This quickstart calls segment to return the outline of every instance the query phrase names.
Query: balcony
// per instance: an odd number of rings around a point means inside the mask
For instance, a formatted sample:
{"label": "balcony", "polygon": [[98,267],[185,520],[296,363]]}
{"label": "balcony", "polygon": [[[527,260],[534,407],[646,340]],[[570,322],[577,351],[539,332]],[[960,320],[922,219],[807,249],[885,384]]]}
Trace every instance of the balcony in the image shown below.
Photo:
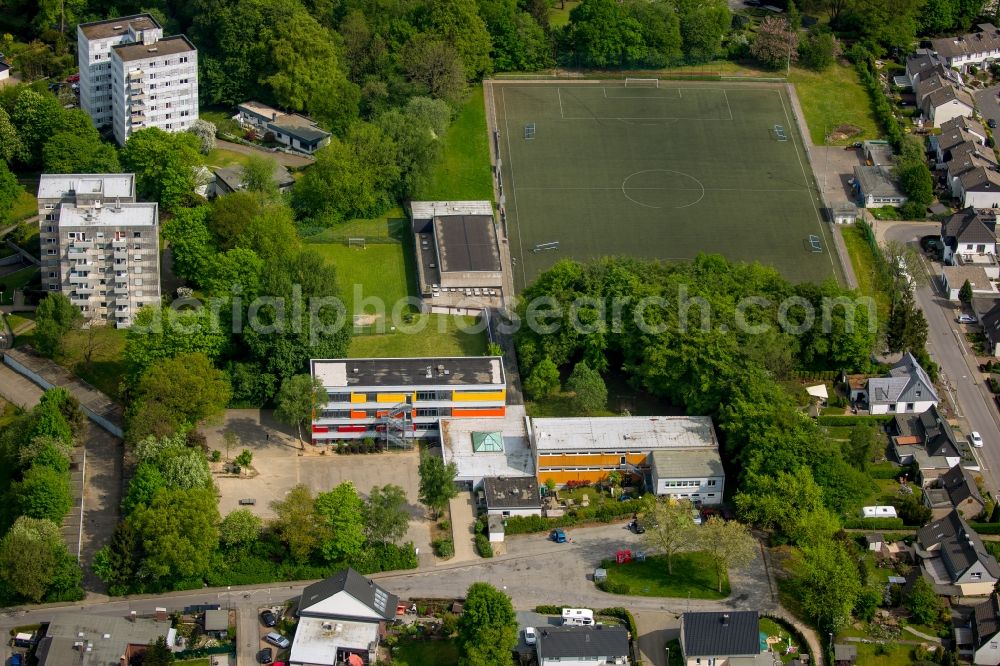
{"label": "balcony", "polygon": [[121,283],[115,285],[113,292],[117,295],[127,295],[129,290],[128,289],[127,283]]}
{"label": "balcony", "polygon": [[113,254],[113,259],[127,259],[128,255],[127,249],[122,249],[120,250],[116,249]]}
{"label": "balcony", "polygon": [[71,246],[68,250],[68,254],[72,257],[80,257],[84,256],[88,253],[89,249],[85,247],[73,247]]}
{"label": "balcony", "polygon": [[117,239],[117,238],[112,241],[112,247],[117,249],[118,248],[127,248],[127,239],[123,238]]}
{"label": "balcony", "polygon": [[130,300],[127,295],[125,296],[116,296],[113,302],[116,307],[121,308],[123,307],[126,308],[130,307]]}
{"label": "balcony", "polygon": [[92,286],[80,285],[74,290],[76,294],[81,294],[90,295],[94,294],[95,290]]}
{"label": "balcony", "polygon": [[72,284],[86,284],[90,278],[90,276],[86,274],[74,273],[69,274],[69,282]]}
{"label": "balcony", "polygon": [[89,249],[94,247],[94,241],[85,239],[76,239],[71,241],[70,247],[80,249]]}
{"label": "balcony", "polygon": [[140,70],[136,70],[128,73],[128,78],[130,82],[143,80],[144,73]]}
{"label": "balcony", "polygon": [[71,294],[70,299],[71,303],[75,305],[88,305],[90,301],[90,297],[86,295],[76,294]]}

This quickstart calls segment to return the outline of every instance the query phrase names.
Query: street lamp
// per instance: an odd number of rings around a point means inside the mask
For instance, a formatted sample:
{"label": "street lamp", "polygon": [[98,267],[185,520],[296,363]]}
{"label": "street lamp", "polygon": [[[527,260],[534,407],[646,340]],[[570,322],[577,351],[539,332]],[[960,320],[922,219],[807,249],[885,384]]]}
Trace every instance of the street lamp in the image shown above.
{"label": "street lamp", "polygon": [[666,654],[666,662],[667,666],[670,666],[670,649],[668,645],[666,648],[665,646]]}

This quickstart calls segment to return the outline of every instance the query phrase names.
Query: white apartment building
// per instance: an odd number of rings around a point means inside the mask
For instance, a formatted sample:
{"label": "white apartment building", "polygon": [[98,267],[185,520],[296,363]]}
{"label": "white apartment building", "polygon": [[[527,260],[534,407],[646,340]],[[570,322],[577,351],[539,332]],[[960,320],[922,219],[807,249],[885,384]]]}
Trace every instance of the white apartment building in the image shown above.
{"label": "white apartment building", "polygon": [[94,321],[106,320],[120,327],[129,326],[135,313],[144,305],[160,303],[158,236],[158,203],[135,202],[135,174],[84,174],[56,175],[44,174],[39,178],[38,201],[43,288],[49,291],[63,291],[87,318]]}
{"label": "white apartment building", "polygon": [[157,127],[165,131],[184,131],[198,119],[197,51],[193,44],[183,35],[164,38],[162,29],[152,16],[144,14],[78,26],[78,48],[81,76],[80,81],[81,107],[89,113],[97,127],[112,126],[116,140],[123,145],[132,132],[148,127]]}

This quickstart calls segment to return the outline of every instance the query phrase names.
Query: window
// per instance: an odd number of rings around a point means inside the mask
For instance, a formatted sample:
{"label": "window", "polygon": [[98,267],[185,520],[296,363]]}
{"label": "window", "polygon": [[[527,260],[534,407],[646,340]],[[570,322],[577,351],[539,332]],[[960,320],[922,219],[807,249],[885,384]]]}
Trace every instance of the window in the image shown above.
{"label": "window", "polygon": [[620,456],[619,460],[620,460],[619,464],[621,465],[625,465],[626,463],[626,457],[624,456]]}
{"label": "window", "polygon": [[974,572],[970,574],[971,579],[975,581],[979,581],[980,580],[982,575],[981,572]]}
{"label": "window", "polygon": [[57,276],[56,272],[52,271],[51,271],[49,272],[48,273],[48,278],[56,278]]}
{"label": "window", "polygon": [[48,288],[49,288],[50,291],[55,291],[59,288],[57,284],[50,284]]}
{"label": "window", "polygon": [[55,255],[57,254],[57,250],[52,248],[48,248],[46,252],[47,255]]}
{"label": "window", "polygon": [[134,280],[134,284],[138,286],[142,285],[142,279],[140,278],[138,278]]}
{"label": "window", "polygon": [[716,486],[716,480],[712,479],[710,480],[708,480],[706,485],[709,486]]}

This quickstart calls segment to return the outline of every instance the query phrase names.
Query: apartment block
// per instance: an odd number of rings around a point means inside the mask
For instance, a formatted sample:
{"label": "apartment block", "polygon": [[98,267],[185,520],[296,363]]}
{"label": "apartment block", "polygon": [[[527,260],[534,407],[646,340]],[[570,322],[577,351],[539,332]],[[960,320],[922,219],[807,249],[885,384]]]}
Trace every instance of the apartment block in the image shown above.
{"label": "apartment block", "polygon": [[39,178],[38,201],[43,288],[49,291],[62,291],[88,320],[113,322],[118,327],[129,327],[135,314],[143,305],[160,303],[158,236],[158,203],[136,202],[134,174],[84,174],[56,175],[44,174]]}
{"label": "apartment block", "polygon": [[121,18],[78,25],[81,107],[86,110],[97,127],[112,126],[116,140],[122,145],[133,132],[149,127],[157,127],[166,131],[184,131],[198,118],[197,53],[193,44],[183,35],[164,37],[162,27],[148,13]]}
{"label": "apartment block", "polygon": [[328,400],[315,414],[312,424],[312,444],[324,444],[347,439],[377,438],[390,424],[389,419],[402,420],[415,438],[439,437],[439,420],[446,417],[485,418],[503,417],[506,413],[506,380],[501,357],[478,357],[357,359],[311,360],[311,373],[327,391]]}

